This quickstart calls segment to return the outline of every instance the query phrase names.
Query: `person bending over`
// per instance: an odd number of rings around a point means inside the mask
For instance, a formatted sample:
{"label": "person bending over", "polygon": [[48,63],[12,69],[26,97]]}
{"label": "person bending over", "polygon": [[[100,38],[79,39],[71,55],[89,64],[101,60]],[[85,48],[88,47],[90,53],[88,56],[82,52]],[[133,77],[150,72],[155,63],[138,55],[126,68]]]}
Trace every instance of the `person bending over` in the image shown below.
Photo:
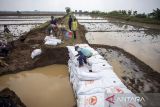
{"label": "person bending over", "polygon": [[85,48],[80,48],[79,46],[75,46],[75,50],[79,53],[75,56],[78,56],[77,60],[79,61],[79,67],[82,67],[84,62],[86,65],[87,63],[87,58],[91,57],[92,56],[92,52],[89,50]]}

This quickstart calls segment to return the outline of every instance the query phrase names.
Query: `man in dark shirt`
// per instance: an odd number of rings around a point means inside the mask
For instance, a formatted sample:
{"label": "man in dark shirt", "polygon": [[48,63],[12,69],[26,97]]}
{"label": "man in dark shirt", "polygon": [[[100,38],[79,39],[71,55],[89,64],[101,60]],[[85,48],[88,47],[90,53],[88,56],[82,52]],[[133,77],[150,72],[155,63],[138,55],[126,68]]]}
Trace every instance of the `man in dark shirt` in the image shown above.
{"label": "man in dark shirt", "polygon": [[10,33],[10,31],[7,26],[8,25],[4,25],[4,33]]}
{"label": "man in dark shirt", "polygon": [[57,31],[58,29],[57,24],[57,20],[52,16],[51,15],[50,27],[49,25],[48,32],[50,36],[52,30],[52,32],[56,37],[57,35]]}
{"label": "man in dark shirt", "polygon": [[69,16],[68,25],[70,30],[72,30],[72,20],[73,22],[72,17],[71,15]]}
{"label": "man in dark shirt", "polygon": [[50,24],[52,24],[56,26],[57,25],[57,21],[52,15],[51,18]]}
{"label": "man in dark shirt", "polygon": [[9,51],[9,49],[8,45],[1,41],[0,42],[0,56],[5,57],[8,55]]}

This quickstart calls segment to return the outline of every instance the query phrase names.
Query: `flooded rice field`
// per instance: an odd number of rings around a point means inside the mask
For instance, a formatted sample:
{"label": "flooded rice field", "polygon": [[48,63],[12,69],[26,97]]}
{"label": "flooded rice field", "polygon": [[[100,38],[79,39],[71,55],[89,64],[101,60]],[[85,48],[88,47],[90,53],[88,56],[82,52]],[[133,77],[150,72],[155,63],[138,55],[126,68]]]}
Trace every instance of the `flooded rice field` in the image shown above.
{"label": "flooded rice field", "polygon": [[154,36],[150,35],[146,35],[143,31],[141,32],[88,32],[86,35],[87,40],[92,44],[102,44],[119,47],[130,53],[135,56],[139,59],[144,62],[150,66],[155,70],[159,72],[160,72],[160,65],[159,67],[160,61],[160,35]]}
{"label": "flooded rice field", "polygon": [[120,23],[115,22],[111,23],[104,20],[100,21],[102,20],[96,21],[98,20],[92,20],[92,22],[83,22],[85,21],[81,22],[81,20],[80,23],[84,24],[88,32],[92,32],[92,31],[96,32],[100,31],[101,32],[112,32],[117,31],[115,32],[121,31],[125,31],[123,30],[128,31],[141,31],[146,30],[148,29],[138,27],[134,27],[130,25],[127,25]]}
{"label": "flooded rice field", "polygon": [[89,20],[83,19],[79,19],[79,21],[77,22],[84,23],[102,23],[100,22],[104,23],[107,22],[105,23],[109,22],[107,20],[99,19]]}
{"label": "flooded rice field", "polygon": [[96,19],[100,20],[105,18],[99,17],[94,17],[89,15],[85,15],[81,14],[83,15],[79,14],[75,14],[75,17],[79,20],[98,20]]}
{"label": "flooded rice field", "polygon": [[105,23],[103,18],[101,23],[98,17],[98,23],[96,18],[91,19],[93,20],[88,19],[84,19],[83,15],[81,19],[79,16],[79,22],[83,25],[84,25],[88,33],[86,33],[86,37],[87,41],[91,44],[101,44],[105,45],[114,46],[121,48],[133,55],[145,63],[158,72],[160,72],[160,30],[156,30],[142,27],[138,26],[129,25],[122,22],[123,23],[114,20],[108,19],[107,18]]}
{"label": "flooded rice field", "polygon": [[20,73],[14,74],[10,74],[5,76],[1,76],[0,81],[0,90],[7,87],[14,91],[20,98],[24,104],[28,107],[53,107],[53,105],[56,107],[73,107],[75,104],[74,96],[69,82],[68,69],[66,65],[53,65],[45,67],[35,69],[30,71],[25,71]]}
{"label": "flooded rice field", "polygon": [[[39,24],[34,24],[32,25],[8,25],[8,27],[14,37],[14,40],[18,39],[20,36],[28,32],[32,29],[36,27],[37,26],[39,26]],[[4,35],[3,31],[4,29],[4,25],[0,25],[0,38],[3,39]]]}
{"label": "flooded rice field", "polygon": [[[8,27],[11,32],[15,38],[13,39],[17,39],[20,36],[26,33],[27,32],[28,32],[32,29],[38,26],[43,23],[44,23],[49,20],[50,20],[50,16],[0,16],[0,38],[3,39],[4,33],[3,35],[4,25],[8,25]],[[59,17],[61,16],[57,16],[55,17]]]}

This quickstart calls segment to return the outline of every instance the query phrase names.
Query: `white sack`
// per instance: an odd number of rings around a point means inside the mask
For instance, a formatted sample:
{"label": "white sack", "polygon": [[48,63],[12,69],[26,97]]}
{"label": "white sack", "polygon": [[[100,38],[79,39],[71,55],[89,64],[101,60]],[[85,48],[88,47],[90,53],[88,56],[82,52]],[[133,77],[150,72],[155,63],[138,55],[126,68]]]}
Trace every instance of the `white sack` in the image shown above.
{"label": "white sack", "polygon": [[45,45],[53,45],[54,46],[58,44],[61,44],[61,40],[60,39],[56,39],[56,37],[50,36],[46,36],[44,40],[45,41]]}
{"label": "white sack", "polygon": [[74,66],[76,67],[74,69],[75,73],[80,80],[96,80],[101,78],[103,76],[99,74],[101,73],[89,72],[89,70],[86,66],[78,67]]}
{"label": "white sack", "polygon": [[33,50],[31,54],[31,58],[34,59],[34,58],[42,53],[42,50],[40,49],[36,49],[34,50]]}
{"label": "white sack", "polygon": [[99,72],[103,70],[106,70],[112,68],[112,66],[107,63],[98,63],[96,64],[92,64],[92,68],[91,66],[93,72]]}
{"label": "white sack", "polygon": [[86,95],[78,95],[77,104],[78,107],[105,107],[104,100],[104,93],[96,93],[98,94]]}
{"label": "white sack", "polygon": [[84,94],[88,94],[103,93],[105,91],[103,83],[103,81],[99,80],[94,80],[90,81],[79,81],[77,84],[77,88],[76,86],[77,90],[76,88],[77,92],[77,95]]}
{"label": "white sack", "polygon": [[51,40],[47,41],[46,40],[45,45],[53,45],[53,46],[57,45],[57,42],[55,41],[49,41]]}
{"label": "white sack", "polygon": [[57,38],[52,36],[52,35],[50,36],[46,36],[44,40],[45,41],[52,40],[50,39],[55,39]]}

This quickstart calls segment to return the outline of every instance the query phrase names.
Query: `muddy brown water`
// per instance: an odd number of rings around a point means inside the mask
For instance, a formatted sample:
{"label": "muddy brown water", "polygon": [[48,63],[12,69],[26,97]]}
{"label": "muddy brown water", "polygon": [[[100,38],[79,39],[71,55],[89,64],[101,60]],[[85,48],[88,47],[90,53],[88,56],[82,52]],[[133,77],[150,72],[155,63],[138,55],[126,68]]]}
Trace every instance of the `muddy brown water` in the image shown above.
{"label": "muddy brown water", "polygon": [[15,74],[11,74],[3,76],[0,77],[0,90],[7,87],[14,91],[20,98],[24,104],[28,107],[73,107],[75,104],[74,96],[69,82],[68,69],[66,65],[53,65],[45,67],[44,67],[31,70],[32,71],[26,71],[19,73]]}

